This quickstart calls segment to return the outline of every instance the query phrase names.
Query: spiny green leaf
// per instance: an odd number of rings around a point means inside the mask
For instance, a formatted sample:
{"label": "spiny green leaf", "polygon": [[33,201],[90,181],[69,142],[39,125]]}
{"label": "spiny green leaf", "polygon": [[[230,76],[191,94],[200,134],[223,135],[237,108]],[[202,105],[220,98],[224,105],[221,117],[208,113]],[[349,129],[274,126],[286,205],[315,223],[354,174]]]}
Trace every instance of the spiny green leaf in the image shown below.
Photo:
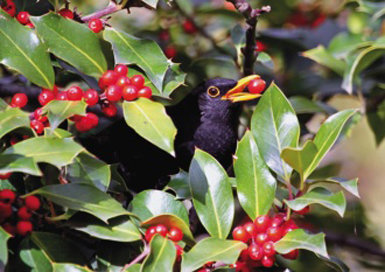
{"label": "spiny green leaf", "polygon": [[45,105],[43,109],[47,114],[51,129],[52,130],[56,129],[64,120],[74,115],[86,115],[86,110],[87,104],[83,101],[65,101],[55,100]]}
{"label": "spiny green leaf", "polygon": [[13,130],[20,127],[29,127],[30,120],[28,114],[24,112],[17,108],[8,108],[5,110],[0,112],[0,138],[1,138],[8,133]]}
{"label": "spiny green leaf", "polygon": [[8,258],[8,250],[7,243],[9,238],[11,238],[11,235],[9,234],[0,226],[0,270],[2,271],[4,268],[5,264],[7,264]]}
{"label": "spiny green leaf", "polygon": [[176,251],[175,246],[172,241],[166,238],[159,235],[155,235],[152,239],[150,243],[150,254],[146,258],[143,263],[140,270],[142,272],[170,271],[172,271],[176,256]]}

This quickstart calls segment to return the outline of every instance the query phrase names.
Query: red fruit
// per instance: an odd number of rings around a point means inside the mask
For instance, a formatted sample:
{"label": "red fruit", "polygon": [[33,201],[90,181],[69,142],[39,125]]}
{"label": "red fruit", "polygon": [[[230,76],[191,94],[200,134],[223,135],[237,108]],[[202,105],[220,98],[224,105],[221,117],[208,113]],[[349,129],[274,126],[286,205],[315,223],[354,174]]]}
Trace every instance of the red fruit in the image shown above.
{"label": "red fruit", "polygon": [[43,112],[42,108],[38,108],[34,111],[33,115],[35,119],[39,121],[44,123],[45,122],[49,119],[47,117],[42,115],[43,113]]}
{"label": "red fruit", "polygon": [[183,28],[186,33],[191,34],[195,33],[197,30],[197,29],[193,22],[189,21],[190,20],[185,20],[183,24]]}
{"label": "red fruit", "polygon": [[263,254],[266,256],[271,256],[275,255],[274,243],[271,241],[267,241],[269,242],[264,243],[262,247],[263,251]]}
{"label": "red fruit", "polygon": [[170,35],[168,30],[164,30],[160,32],[159,35],[159,39],[163,41],[166,41],[170,39]]}
{"label": "red fruit", "polygon": [[117,109],[115,105],[116,104],[109,104],[105,106],[102,106],[102,111],[106,116],[111,117],[115,116],[117,113]]}
{"label": "red fruit", "polygon": [[242,241],[242,242],[246,243],[250,238],[250,237],[246,230],[241,226],[238,226],[233,230],[232,235],[234,240]]}
{"label": "red fruit", "polygon": [[131,77],[131,84],[138,88],[139,89],[143,87],[145,82],[145,78],[141,75],[135,75]]}
{"label": "red fruit", "polygon": [[99,122],[99,118],[96,114],[92,113],[87,113],[85,117],[85,119],[86,117],[88,124],[89,122],[92,127],[92,128],[97,126]]}
{"label": "red fruit", "polygon": [[286,254],[285,254],[281,256],[287,259],[293,260],[298,258],[299,252],[299,251],[300,250],[297,249],[293,250]]}
{"label": "red fruit", "polygon": [[278,227],[271,227],[267,229],[266,233],[268,237],[268,239],[274,242],[275,242],[281,239],[282,237],[282,229]]}
{"label": "red fruit", "polygon": [[262,79],[258,78],[253,80],[248,84],[248,89],[250,93],[258,94],[263,92],[265,90],[266,84],[266,82]]}
{"label": "red fruit", "polygon": [[249,235],[251,237],[255,237],[257,235],[257,231],[254,224],[252,223],[254,222],[247,222],[247,223],[243,225],[243,227]]}
{"label": "red fruit", "polygon": [[127,76],[128,71],[128,67],[126,65],[122,64],[119,64],[115,66],[114,70],[118,75],[118,76],[122,77],[123,76]]}
{"label": "red fruit", "polygon": [[69,9],[64,8],[60,10],[59,9],[58,14],[59,14],[64,17],[69,19],[73,19],[74,17],[74,13]]}
{"label": "red fruit", "polygon": [[68,99],[67,94],[66,92],[59,92],[56,96],[56,100],[59,100],[64,101]]}
{"label": "red fruit", "polygon": [[30,21],[29,16],[30,16],[28,12],[22,11],[23,12],[19,12],[17,16],[17,20],[22,24],[24,25],[30,23]]}
{"label": "red fruit", "polygon": [[275,257],[271,256],[270,257],[268,256],[263,256],[262,260],[261,261],[262,265],[265,267],[271,267],[273,266],[275,261]]}
{"label": "red fruit", "polygon": [[15,226],[14,226],[7,222],[6,224],[5,222],[2,226],[3,229],[7,232],[12,235],[15,235],[16,234],[16,230]]}
{"label": "red fruit", "polygon": [[165,226],[161,224],[157,224],[159,225],[155,226],[155,229],[156,233],[164,237],[166,237],[168,231],[166,226]]}
{"label": "red fruit", "polygon": [[12,214],[12,207],[10,203],[8,203],[0,202],[0,222],[1,220],[1,219],[5,219],[9,218]]}
{"label": "red fruit", "polygon": [[305,215],[309,213],[310,211],[310,206],[306,206],[306,207],[298,211],[292,211],[300,215]]}
{"label": "red fruit", "polygon": [[17,214],[20,219],[23,220],[27,221],[28,220],[32,217],[32,213],[30,213],[30,212],[26,206],[24,206],[19,209]]}
{"label": "red fruit", "polygon": [[40,205],[40,200],[35,196],[31,195],[33,196],[27,196],[25,199],[25,206],[30,210],[34,211],[39,209],[41,204]]}
{"label": "red fruit", "polygon": [[119,76],[115,71],[111,70],[107,70],[102,76],[99,80],[98,85],[99,83],[100,88],[104,89],[105,88],[110,85],[111,85],[115,84]]}
{"label": "red fruit", "polygon": [[[4,189],[0,191],[0,200],[6,203],[8,203],[10,204],[14,202],[16,198],[16,196],[15,192],[9,189]],[[10,173],[5,173],[8,174],[8,175],[6,179],[12,174]]]}
{"label": "red fruit", "polygon": [[177,55],[177,51],[175,47],[170,45],[171,46],[167,46],[164,50],[164,52],[167,58],[171,58],[170,59],[175,57]]}
{"label": "red fruit", "polygon": [[34,25],[30,22],[26,24],[25,25],[25,26],[31,29],[35,28],[34,27]]}
{"label": "red fruit", "polygon": [[262,247],[254,243],[248,247],[248,251],[250,259],[255,260],[261,260],[263,256],[263,252]]}
{"label": "red fruit", "polygon": [[256,230],[258,233],[266,231],[266,230],[269,226],[271,222],[271,220],[267,215],[263,215],[258,217],[257,217],[254,223]]}
{"label": "red fruit", "polygon": [[138,88],[133,85],[128,85],[123,88],[122,95],[124,100],[130,101],[135,100],[138,96]]}
{"label": "red fruit", "polygon": [[94,33],[98,33],[103,30],[104,26],[103,22],[102,21],[102,20],[95,18],[97,19],[92,19],[88,22],[88,26]]}
{"label": "red fruit", "polygon": [[11,17],[14,17],[16,14],[16,7],[15,3],[11,2],[7,2],[6,6],[2,8],[5,10],[4,11],[8,13]]}
{"label": "red fruit", "polygon": [[55,84],[52,89],[42,88],[43,91],[51,91],[56,95],[58,92],[58,88]]}
{"label": "red fruit", "polygon": [[152,91],[150,87],[144,86],[146,87],[141,88],[138,92],[138,97],[142,97],[150,99],[152,96]]}
{"label": "red fruit", "polygon": [[6,173],[0,174],[0,180],[5,180],[9,178],[11,176],[12,172],[10,172]]}
{"label": "red fruit", "polygon": [[83,97],[84,97],[84,101],[90,106],[96,105],[97,104],[99,100],[99,96],[97,91],[93,89],[88,89],[88,90],[84,92]]}
{"label": "red fruit", "polygon": [[90,122],[89,122],[87,118],[83,117],[79,120],[80,121],[75,122],[75,126],[78,131],[81,132],[90,131],[88,130],[92,129],[92,126]]}
{"label": "red fruit", "polygon": [[42,134],[44,130],[44,124],[41,122],[37,120],[32,120],[30,123],[30,127],[38,134]]}
{"label": "red fruit", "polygon": [[180,245],[176,244],[175,244],[177,256],[179,256],[183,255],[184,251],[182,247]]}
{"label": "red fruit", "polygon": [[67,99],[71,101],[76,101],[81,100],[83,96],[83,92],[81,88],[78,86],[71,86],[67,91]]}
{"label": "red fruit", "polygon": [[17,233],[23,236],[27,235],[28,233],[32,232],[33,227],[31,222],[27,221],[19,221],[16,226],[16,229]]}
{"label": "red fruit", "polygon": [[126,76],[123,76],[119,77],[115,84],[116,85],[122,88],[131,84],[131,80]]}
{"label": "red fruit", "polygon": [[246,267],[246,263],[237,261],[235,264],[231,264],[230,267],[231,268],[235,268],[235,271],[238,272],[242,272],[244,267]]}
{"label": "red fruit", "polygon": [[51,91],[43,91],[39,94],[38,99],[39,103],[43,106],[50,102],[51,101],[55,99],[55,96],[53,92]]}
{"label": "red fruit", "polygon": [[110,85],[106,88],[105,93],[107,100],[112,101],[110,102],[115,102],[119,101],[122,97],[122,91],[121,87],[120,87],[116,85]]}
{"label": "red fruit", "polygon": [[265,51],[267,48],[267,46],[263,43],[259,41],[256,41],[256,47],[255,51],[260,52]]}
{"label": "red fruit", "polygon": [[284,222],[285,215],[283,214],[277,214],[272,220],[270,226],[271,227],[280,227]]}
{"label": "red fruit", "polygon": [[150,242],[152,238],[156,233],[156,228],[157,227],[153,226],[151,227],[150,227],[146,230],[145,235],[145,240],[148,242]]}
{"label": "red fruit", "polygon": [[28,100],[27,96],[23,93],[17,93],[12,97],[11,104],[12,106],[21,108],[25,106],[27,104]]}
{"label": "red fruit", "polygon": [[243,250],[242,250],[239,257],[240,260],[245,261],[249,260],[249,255],[248,248],[247,248]]}
{"label": "red fruit", "polygon": [[265,233],[259,233],[255,238],[255,242],[260,245],[263,245],[268,239],[267,234]]}
{"label": "red fruit", "polygon": [[169,230],[168,235],[169,239],[175,242],[178,242],[182,240],[183,238],[183,233],[180,229],[176,227],[173,227]]}

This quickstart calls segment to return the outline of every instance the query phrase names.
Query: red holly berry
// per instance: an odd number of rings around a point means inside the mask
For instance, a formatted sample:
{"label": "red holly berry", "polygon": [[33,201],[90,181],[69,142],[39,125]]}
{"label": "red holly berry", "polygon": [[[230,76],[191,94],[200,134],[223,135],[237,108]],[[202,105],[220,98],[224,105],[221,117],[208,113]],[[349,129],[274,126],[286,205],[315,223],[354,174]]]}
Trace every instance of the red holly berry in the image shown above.
{"label": "red holly berry", "polygon": [[255,238],[255,242],[260,245],[263,245],[268,239],[267,234],[265,233],[259,233]]}
{"label": "red holly berry", "polygon": [[265,267],[271,267],[273,266],[275,261],[275,257],[273,256],[263,256],[262,260],[261,261],[262,265]]}
{"label": "red holly berry", "polygon": [[122,77],[122,76],[126,77],[128,72],[128,67],[126,65],[122,64],[119,64],[115,66],[114,70],[118,75],[118,76]]}
{"label": "red holly berry", "polygon": [[56,100],[64,101],[68,99],[67,94],[66,92],[59,92],[56,96]]}
{"label": "red holly berry", "polygon": [[178,242],[182,240],[183,238],[183,233],[180,229],[176,227],[173,227],[169,230],[168,235],[169,239],[175,242]]}
{"label": "red holly berry", "polygon": [[102,107],[102,111],[106,116],[111,117],[115,116],[117,113],[117,107],[115,106],[116,105],[111,103],[107,105],[103,105]]}
{"label": "red holly berry", "polygon": [[6,224],[5,222],[2,226],[3,229],[7,232],[12,235],[15,235],[16,234],[16,230],[15,226],[11,225],[8,221]]}
{"label": "red holly berry", "polygon": [[276,214],[274,218],[272,220],[270,224],[270,227],[280,227],[284,222],[285,215],[283,214]]}
{"label": "red holly berry", "polygon": [[180,245],[176,244],[175,243],[176,251],[177,256],[179,256],[183,255],[184,251],[182,247]]}
{"label": "red holly berry", "polygon": [[126,86],[130,85],[131,84],[131,80],[126,76],[122,76],[120,77],[119,77],[115,84],[116,85],[122,88],[122,89]]}
{"label": "red holly berry", "polygon": [[258,217],[257,217],[254,222],[254,223],[256,230],[258,233],[266,231],[267,228],[269,227],[271,220],[267,215],[263,215]]}
{"label": "red holly berry", "polygon": [[31,29],[35,28],[34,27],[34,25],[30,22],[26,24],[25,25],[25,26]]}
{"label": "red holly berry", "polygon": [[154,226],[152,226],[148,228],[145,233],[145,240],[148,242],[150,242],[152,238],[156,233],[156,227]]}
{"label": "red holly berry", "polygon": [[97,18],[96,19],[92,19],[88,22],[88,26],[94,33],[98,33],[103,30],[104,26],[103,21]]}
{"label": "red holly berry", "polygon": [[[14,202],[16,198],[16,196],[15,192],[9,189],[4,189],[0,191],[0,199],[1,201],[6,203],[10,203],[10,204]],[[11,174],[12,173],[8,173],[4,174],[7,175],[6,179],[8,179]]]}
{"label": "red holly berry", "polygon": [[133,85],[128,85],[123,88],[122,95],[124,100],[130,101],[135,100],[138,96],[138,88]]}
{"label": "red holly berry", "polygon": [[164,50],[164,54],[165,52],[166,57],[171,59],[175,57],[177,55],[177,51],[175,47],[171,45],[167,46]]}
{"label": "red holly berry", "polygon": [[33,228],[32,223],[28,221],[19,221],[16,226],[16,229],[17,233],[23,236],[27,235],[28,233],[32,232]]}
{"label": "red holly berry", "polygon": [[5,10],[4,11],[8,13],[11,17],[14,17],[16,14],[16,7],[15,3],[11,2],[7,2],[6,6],[2,8]]}
{"label": "red holly berry", "polygon": [[310,206],[306,206],[306,207],[298,211],[293,211],[296,213],[300,215],[305,215],[309,213],[310,211]]}
{"label": "red holly berry", "polygon": [[197,29],[193,22],[189,20],[185,20],[183,24],[183,28],[186,33],[191,34],[195,33],[197,30]]}
{"label": "red holly berry", "polygon": [[299,251],[300,250],[297,249],[293,250],[286,254],[285,254],[281,256],[287,259],[293,260],[298,258],[299,252]]}
{"label": "red holly berry", "polygon": [[8,172],[6,173],[0,174],[0,180],[5,180],[9,178],[11,176],[12,172]]}
{"label": "red holly berry", "polygon": [[142,97],[150,99],[152,96],[152,91],[150,87],[145,86],[139,90],[138,93],[138,97]]}
{"label": "red holly berry", "polygon": [[74,17],[74,13],[69,9],[64,8],[60,10],[59,9],[58,14],[59,14],[64,17],[69,19],[73,19]]}
{"label": "red holly berry", "polygon": [[234,264],[232,264],[228,267],[233,268],[235,268],[235,271],[238,272],[243,272],[244,267],[246,267],[246,264],[247,263],[238,261]]}
{"label": "red holly berry", "polygon": [[91,113],[87,113],[85,117],[91,125],[92,127],[96,127],[98,125],[99,121],[99,117],[95,114],[90,112]]}
{"label": "red holly berry", "polygon": [[5,219],[9,218],[12,214],[12,207],[10,203],[8,203],[0,202],[0,221],[4,219]]}
{"label": "red holly berry", "polygon": [[35,119],[41,122],[43,122],[43,123],[47,121],[49,119],[45,116],[43,116],[43,110],[42,108],[38,108],[34,111],[33,115]]}
{"label": "red holly berry", "polygon": [[253,80],[248,84],[248,89],[250,93],[258,94],[263,92],[265,90],[266,84],[266,82],[262,79],[258,78]]}
{"label": "red holly berry", "polygon": [[261,260],[263,256],[263,252],[262,247],[254,243],[248,247],[248,252],[250,259],[255,260]]}
{"label": "red holly berry", "polygon": [[67,91],[67,99],[71,101],[76,101],[81,100],[83,96],[83,92],[81,88],[78,86],[71,86]]}
{"label": "red holly berry", "polygon": [[274,243],[271,241],[267,241],[269,242],[264,243],[262,247],[263,251],[263,254],[267,256],[274,256],[275,254]]}
{"label": "red holly berry", "polygon": [[267,46],[263,43],[259,41],[256,41],[256,46],[255,51],[260,52],[265,51],[267,48]]}
{"label": "red holly berry", "polygon": [[249,255],[248,248],[247,248],[243,250],[242,250],[239,257],[240,260],[245,261],[249,260]]}
{"label": "red holly berry", "polygon": [[46,88],[42,88],[42,91],[51,91],[56,95],[58,93],[58,89],[57,85],[53,85],[53,88],[51,89]]}
{"label": "red holly berry", "polygon": [[99,120],[98,116],[93,113],[88,113],[84,116],[80,116],[80,118],[76,116],[73,116],[75,121],[75,125],[76,129],[80,132],[84,132],[89,130],[97,126],[99,121]]}
{"label": "red holly berry", "polygon": [[17,20],[22,24],[24,25],[30,23],[30,21],[29,16],[30,16],[28,12],[24,11],[20,12],[19,12],[17,16]]}
{"label": "red holly berry", "polygon": [[28,100],[27,96],[23,93],[16,93],[12,98],[11,102],[11,106],[16,107],[22,108],[23,107],[27,104]]}
{"label": "red holly berry", "polygon": [[282,232],[281,228],[277,227],[271,227],[266,230],[266,233],[268,237],[268,239],[274,242],[275,242],[281,239],[282,237]]}
{"label": "red holly berry", "polygon": [[243,227],[249,235],[251,237],[257,236],[256,235],[257,233],[255,225],[251,222],[249,222],[245,224],[244,223]]}
{"label": "red holly berry", "polygon": [[110,85],[111,85],[115,84],[119,76],[115,71],[111,70],[107,70],[102,76],[99,80],[98,85],[99,83],[100,88],[104,89],[105,88]]}
{"label": "red holly berry", "polygon": [[110,85],[106,88],[105,93],[106,99],[112,102],[116,102],[120,100],[122,97],[122,91],[121,87],[120,87],[116,85]]}
{"label": "red holly berry", "polygon": [[250,238],[250,237],[246,230],[241,226],[238,226],[233,230],[232,235],[234,240],[242,241],[242,242],[246,243]]}
{"label": "red holly berry", "polygon": [[38,99],[39,103],[43,106],[50,102],[51,101],[55,99],[55,96],[53,92],[51,91],[43,91],[39,94]]}
{"label": "red holly berry", "polygon": [[32,213],[30,212],[26,206],[24,206],[20,208],[17,213],[18,217],[22,220],[28,221],[26,220],[28,220],[32,217]]}
{"label": "red holly berry", "polygon": [[41,122],[37,120],[32,120],[30,123],[30,127],[38,134],[42,134],[44,130],[44,124]]}
{"label": "red holly berry", "polygon": [[170,39],[170,35],[168,30],[162,30],[159,34],[159,39],[163,41],[166,41]]}
{"label": "red holly berry", "polygon": [[145,78],[141,75],[135,75],[131,77],[131,84],[135,86],[139,89],[143,87],[145,82]]}
{"label": "red holly berry", "polygon": [[33,196],[27,196],[25,199],[25,206],[30,210],[34,211],[39,209],[41,204],[40,205],[40,200],[35,196],[31,195]]}
{"label": "red holly berry", "polygon": [[168,231],[166,226],[162,225],[163,224],[158,224],[155,228],[156,233],[164,237],[166,237]]}
{"label": "red holly berry", "polygon": [[84,101],[90,106],[96,105],[97,104],[99,100],[99,96],[97,91],[93,89],[88,89],[88,90],[84,92],[83,97],[84,97]]}

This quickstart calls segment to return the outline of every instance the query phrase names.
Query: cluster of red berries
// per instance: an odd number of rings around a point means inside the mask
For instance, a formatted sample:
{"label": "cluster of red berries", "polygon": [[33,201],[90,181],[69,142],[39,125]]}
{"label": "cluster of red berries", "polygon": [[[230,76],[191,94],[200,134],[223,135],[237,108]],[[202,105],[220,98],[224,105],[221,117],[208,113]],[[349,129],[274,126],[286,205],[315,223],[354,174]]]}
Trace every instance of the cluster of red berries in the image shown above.
{"label": "cluster of red berries", "polygon": [[262,79],[260,78],[256,78],[249,82],[248,86],[247,87],[249,92],[254,94],[258,94],[263,92],[264,91],[266,86],[266,82]]}
{"label": "cluster of red berries", "polygon": [[15,17],[16,16],[16,18],[21,24],[26,26],[30,28],[33,28],[34,26],[31,22],[29,18],[30,14],[28,12],[24,11],[20,12],[16,15],[17,12],[16,9],[16,4],[12,1],[14,0],[6,0],[4,4],[1,6],[4,11],[8,13],[11,17]]}
{"label": "cluster of red berries", "polygon": [[31,220],[34,214],[40,207],[40,200],[35,196],[29,196],[24,199],[18,198],[15,193],[15,192],[9,189],[4,189],[0,191],[0,223],[3,229],[12,235],[18,234],[24,236],[31,232],[33,230],[33,226]]}
{"label": "cluster of red berries", "polygon": [[145,240],[149,243],[155,234],[158,234],[162,236],[167,238],[175,243],[176,252],[177,256],[177,258],[179,261],[183,253],[183,248],[178,244],[177,243],[183,239],[183,233],[180,229],[176,227],[171,227],[169,230],[165,225],[161,224],[157,224],[159,225],[152,226],[147,229],[145,233]]}
{"label": "cluster of red berries", "polygon": [[[235,227],[232,234],[234,240],[241,241],[248,244],[248,248],[242,251],[238,261],[232,267],[236,269],[236,271],[247,272],[251,271],[251,268],[263,266],[264,267],[271,267],[274,265],[276,252],[274,248],[274,243],[281,239],[289,232],[299,228],[292,219],[285,221],[285,213],[279,213],[272,217],[266,215],[260,216],[253,222],[248,222],[243,225]],[[285,258],[290,259],[296,259],[298,256],[298,250],[294,250],[282,256]]]}

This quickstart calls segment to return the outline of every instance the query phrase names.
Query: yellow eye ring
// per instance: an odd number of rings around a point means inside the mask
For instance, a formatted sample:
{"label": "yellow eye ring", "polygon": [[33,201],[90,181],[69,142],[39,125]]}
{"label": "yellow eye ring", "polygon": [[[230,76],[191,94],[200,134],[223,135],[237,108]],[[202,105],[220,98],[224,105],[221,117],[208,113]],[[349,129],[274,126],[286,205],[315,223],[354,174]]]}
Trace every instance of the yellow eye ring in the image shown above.
{"label": "yellow eye ring", "polygon": [[207,93],[210,97],[214,98],[216,97],[220,94],[220,90],[215,86],[211,86],[207,89]]}

